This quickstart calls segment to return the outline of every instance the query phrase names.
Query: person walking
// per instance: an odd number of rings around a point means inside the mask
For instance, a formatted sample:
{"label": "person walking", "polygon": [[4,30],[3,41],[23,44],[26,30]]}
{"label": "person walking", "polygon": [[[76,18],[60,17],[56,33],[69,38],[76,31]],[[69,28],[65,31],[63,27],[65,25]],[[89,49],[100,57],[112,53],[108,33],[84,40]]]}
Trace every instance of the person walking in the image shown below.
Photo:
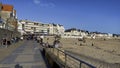
{"label": "person walking", "polygon": [[3,44],[7,49],[7,42],[6,38],[3,38]]}
{"label": "person walking", "polygon": [[59,41],[61,40],[56,39],[58,40],[55,40],[53,44],[55,48],[61,48],[62,46],[61,42]]}

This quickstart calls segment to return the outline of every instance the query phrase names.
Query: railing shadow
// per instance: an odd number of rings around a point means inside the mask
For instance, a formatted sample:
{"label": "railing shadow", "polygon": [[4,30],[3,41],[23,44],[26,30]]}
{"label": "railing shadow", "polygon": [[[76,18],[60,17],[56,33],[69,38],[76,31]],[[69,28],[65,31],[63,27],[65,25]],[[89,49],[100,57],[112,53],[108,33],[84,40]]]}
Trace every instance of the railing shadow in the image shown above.
{"label": "railing shadow", "polygon": [[44,60],[47,67],[48,68],[50,68],[49,62],[48,64],[46,57],[45,59],[45,52],[44,48],[40,48],[39,50],[42,55],[43,60]]}

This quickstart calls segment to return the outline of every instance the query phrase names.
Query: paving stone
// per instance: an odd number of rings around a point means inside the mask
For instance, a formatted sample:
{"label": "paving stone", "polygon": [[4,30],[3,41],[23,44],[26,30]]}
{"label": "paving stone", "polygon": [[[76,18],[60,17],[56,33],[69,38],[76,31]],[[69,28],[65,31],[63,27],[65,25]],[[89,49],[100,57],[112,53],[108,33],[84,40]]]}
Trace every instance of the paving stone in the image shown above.
{"label": "paving stone", "polygon": [[22,46],[21,46],[14,51],[13,52],[12,54],[2,61],[0,63],[0,68],[14,68],[16,64],[20,64],[20,66],[22,66],[24,68],[47,68],[46,64],[43,58],[38,46],[40,45],[34,41],[25,41],[23,45],[22,43]]}

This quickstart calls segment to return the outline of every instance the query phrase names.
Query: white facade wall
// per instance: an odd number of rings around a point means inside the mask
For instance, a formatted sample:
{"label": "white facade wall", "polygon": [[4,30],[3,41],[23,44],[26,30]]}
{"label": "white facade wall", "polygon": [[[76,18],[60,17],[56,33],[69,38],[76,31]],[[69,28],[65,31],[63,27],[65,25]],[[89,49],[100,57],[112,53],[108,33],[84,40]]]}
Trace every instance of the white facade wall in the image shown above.
{"label": "white facade wall", "polygon": [[98,33],[100,34],[93,33],[92,35],[91,33],[91,38],[95,38],[93,39],[98,38],[108,38],[109,39],[113,37],[113,34],[106,34]]}
{"label": "white facade wall", "polygon": [[19,22],[18,20],[18,32],[20,32],[22,36],[24,34],[25,32],[22,28],[22,24],[25,22]]}
{"label": "white facade wall", "polygon": [[54,34],[53,29],[53,25],[51,24],[49,24],[49,34]]}
{"label": "white facade wall", "polygon": [[87,33],[75,30],[70,31],[72,32],[65,32],[64,35],[71,36],[87,36],[88,34]]}
{"label": "white facade wall", "polygon": [[5,29],[5,25],[6,21],[4,21],[1,17],[0,22],[0,28],[1,28]]}
{"label": "white facade wall", "polygon": [[81,32],[80,31],[80,35],[84,37],[86,37],[88,34],[89,33]]}
{"label": "white facade wall", "polygon": [[[22,25],[20,25],[20,27],[17,28],[22,28],[24,30],[24,32],[26,32],[26,33],[29,32],[29,33],[44,33],[44,34],[51,34],[51,35],[57,34],[58,35],[64,34],[64,31],[65,30],[63,26],[60,26],[60,25],[54,26],[53,24],[42,24],[43,23],[29,22],[29,21],[21,21],[21,23]],[[23,25],[25,25],[23,26]],[[21,27],[22,26],[22,27]]]}
{"label": "white facade wall", "polygon": [[58,35],[63,35],[65,30],[65,28],[63,26],[56,24],[57,25],[49,24],[48,29],[49,30],[49,34],[55,35],[53,34]]}
{"label": "white facade wall", "polygon": [[65,32],[63,37],[62,35],[63,38],[80,38],[87,37],[88,33],[75,30],[71,30],[70,32]]}
{"label": "white facade wall", "polygon": [[82,39],[84,37],[80,36],[60,36],[63,38],[81,38]]}

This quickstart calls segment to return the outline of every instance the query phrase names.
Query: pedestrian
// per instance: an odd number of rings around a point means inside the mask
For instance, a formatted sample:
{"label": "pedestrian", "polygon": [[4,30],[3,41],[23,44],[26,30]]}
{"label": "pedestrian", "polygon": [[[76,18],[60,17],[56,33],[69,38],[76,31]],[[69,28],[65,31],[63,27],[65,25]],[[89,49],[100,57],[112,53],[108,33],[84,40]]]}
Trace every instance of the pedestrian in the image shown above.
{"label": "pedestrian", "polygon": [[20,37],[21,41],[23,41],[23,36]]}
{"label": "pedestrian", "polygon": [[55,48],[61,48],[62,46],[61,42],[59,41],[61,40],[56,39],[58,40],[55,40],[53,44]]}
{"label": "pedestrian", "polygon": [[3,43],[3,39],[0,40],[0,44],[2,47]]}
{"label": "pedestrian", "polygon": [[49,43],[47,41],[45,44],[45,47],[49,47]]}
{"label": "pedestrian", "polygon": [[3,44],[7,49],[7,42],[6,38],[3,38]]}

